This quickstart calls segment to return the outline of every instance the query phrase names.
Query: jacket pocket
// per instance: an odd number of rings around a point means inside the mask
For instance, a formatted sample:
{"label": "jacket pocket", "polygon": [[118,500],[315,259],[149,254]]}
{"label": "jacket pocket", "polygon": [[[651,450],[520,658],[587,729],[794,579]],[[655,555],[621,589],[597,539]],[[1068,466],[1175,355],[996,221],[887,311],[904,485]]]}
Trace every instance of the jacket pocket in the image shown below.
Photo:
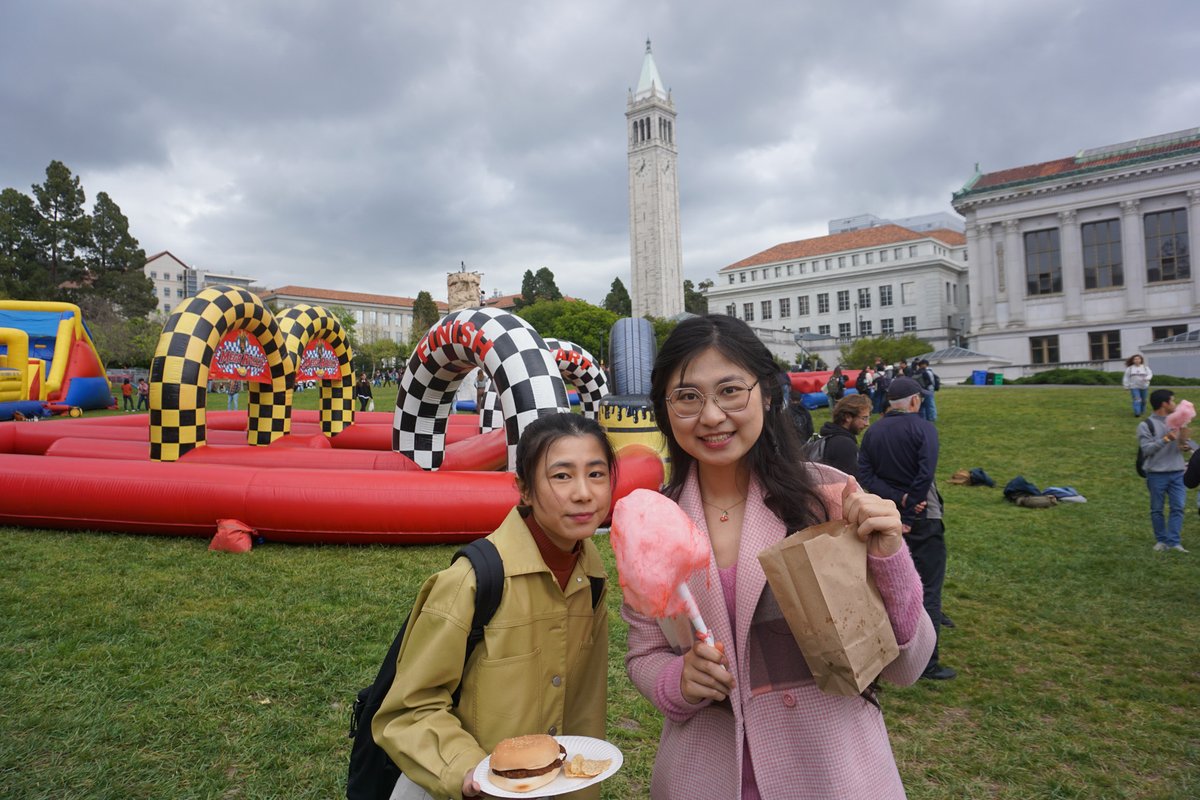
{"label": "jacket pocket", "polygon": [[482,733],[487,730],[509,731],[499,738],[523,734],[542,732],[542,694],[534,689],[542,672],[540,662],[540,648],[528,653],[497,659],[482,658],[474,665],[469,678],[474,704],[473,720],[477,739],[484,740]]}

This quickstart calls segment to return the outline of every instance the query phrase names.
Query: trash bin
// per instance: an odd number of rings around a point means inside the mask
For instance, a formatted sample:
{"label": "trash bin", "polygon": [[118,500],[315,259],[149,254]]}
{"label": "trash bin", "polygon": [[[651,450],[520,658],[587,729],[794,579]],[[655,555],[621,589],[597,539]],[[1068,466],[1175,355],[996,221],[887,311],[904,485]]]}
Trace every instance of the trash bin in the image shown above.
{"label": "trash bin", "polygon": [[1004,385],[1004,378],[1003,374],[997,373],[993,375],[993,385]]}
{"label": "trash bin", "polygon": [[985,385],[987,382],[988,373],[982,370],[972,371],[972,384],[978,386]]}
{"label": "trash bin", "polygon": [[987,372],[985,375],[985,385],[993,385],[998,374],[991,372]]}

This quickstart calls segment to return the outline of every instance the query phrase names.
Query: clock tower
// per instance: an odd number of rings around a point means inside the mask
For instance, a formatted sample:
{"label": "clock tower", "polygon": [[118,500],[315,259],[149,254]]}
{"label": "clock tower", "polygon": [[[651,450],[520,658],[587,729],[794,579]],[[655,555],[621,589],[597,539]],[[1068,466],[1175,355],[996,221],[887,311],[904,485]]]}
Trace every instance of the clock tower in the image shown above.
{"label": "clock tower", "polygon": [[637,89],[629,92],[626,115],[627,119],[632,281],[630,289],[633,316],[672,317],[684,312],[679,211],[679,192],[676,172],[677,152],[675,141],[675,108],[669,91],[664,88],[651,52],[651,44],[648,39]]}

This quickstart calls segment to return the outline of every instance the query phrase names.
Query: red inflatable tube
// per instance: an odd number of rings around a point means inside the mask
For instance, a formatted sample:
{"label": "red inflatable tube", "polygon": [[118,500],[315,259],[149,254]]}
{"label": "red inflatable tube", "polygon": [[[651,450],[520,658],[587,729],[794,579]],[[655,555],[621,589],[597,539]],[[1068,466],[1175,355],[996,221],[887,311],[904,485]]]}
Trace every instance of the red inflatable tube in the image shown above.
{"label": "red inflatable tube", "polygon": [[[491,532],[519,499],[511,473],[414,471],[398,475],[393,472],[357,470],[268,469],[231,465],[126,461],[117,469],[97,469],[96,459],[51,458],[0,454],[0,478],[7,492],[0,510],[0,524],[73,530],[78,529],[208,537],[214,533],[217,519],[238,518],[269,541],[294,542],[418,544],[468,541]],[[657,488],[662,481],[662,462],[650,449],[632,444],[620,452],[614,501],[635,488]]]}

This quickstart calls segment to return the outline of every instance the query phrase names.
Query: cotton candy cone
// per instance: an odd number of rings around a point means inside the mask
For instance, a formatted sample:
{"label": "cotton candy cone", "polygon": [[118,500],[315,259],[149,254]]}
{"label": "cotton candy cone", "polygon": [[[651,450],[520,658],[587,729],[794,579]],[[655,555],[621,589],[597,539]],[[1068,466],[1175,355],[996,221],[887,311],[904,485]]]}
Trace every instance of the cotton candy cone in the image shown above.
{"label": "cotton candy cone", "polygon": [[1189,425],[1195,417],[1196,412],[1192,403],[1187,400],[1182,400],[1177,404],[1176,409],[1167,416],[1166,423],[1169,428],[1177,430]]}
{"label": "cotton candy cone", "polygon": [[711,548],[706,537],[676,503],[655,491],[638,488],[617,502],[613,514],[610,536],[625,601],[636,611],[647,616],[661,618],[687,612],[686,604],[676,591],[694,572],[707,567]]}

